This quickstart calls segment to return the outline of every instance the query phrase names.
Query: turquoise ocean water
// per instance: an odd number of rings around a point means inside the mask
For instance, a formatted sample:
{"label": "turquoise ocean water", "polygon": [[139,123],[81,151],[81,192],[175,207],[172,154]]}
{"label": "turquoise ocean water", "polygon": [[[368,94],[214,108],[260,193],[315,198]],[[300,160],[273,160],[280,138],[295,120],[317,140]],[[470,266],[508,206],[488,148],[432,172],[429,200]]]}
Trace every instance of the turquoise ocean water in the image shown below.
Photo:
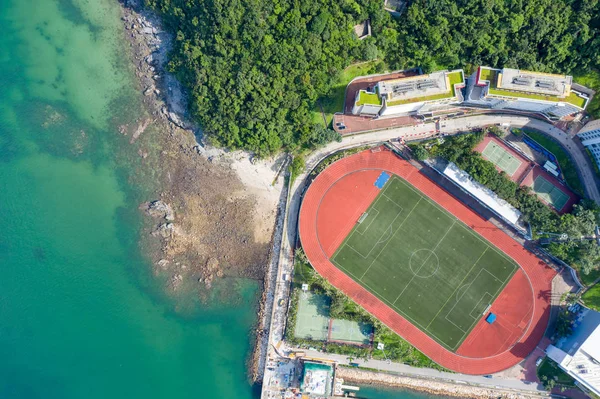
{"label": "turquoise ocean water", "polygon": [[[119,10],[116,0],[0,0],[0,398],[258,398],[256,390],[247,382],[246,367],[259,288],[255,282],[239,280],[227,285],[237,287],[235,300],[195,307],[184,315],[172,311],[174,305],[164,297],[138,247],[137,239],[141,221],[137,206],[152,191],[151,182],[130,175],[139,168],[124,137],[117,133],[117,125],[134,119],[139,98],[132,86],[133,74],[123,53]],[[391,396],[368,396],[372,399],[413,398],[410,394],[396,393]]]}

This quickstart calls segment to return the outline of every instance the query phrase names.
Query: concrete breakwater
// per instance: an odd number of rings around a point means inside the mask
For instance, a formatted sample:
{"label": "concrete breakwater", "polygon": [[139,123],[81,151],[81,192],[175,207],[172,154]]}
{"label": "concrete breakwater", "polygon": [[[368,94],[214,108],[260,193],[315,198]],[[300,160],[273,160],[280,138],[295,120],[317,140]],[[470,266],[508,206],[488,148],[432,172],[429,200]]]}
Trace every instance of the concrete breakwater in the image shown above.
{"label": "concrete breakwater", "polygon": [[346,383],[356,384],[379,385],[394,387],[401,387],[431,394],[450,396],[461,398],[486,399],[496,398],[511,399],[519,399],[544,398],[550,396],[544,395],[536,395],[520,392],[510,392],[482,387],[445,382],[414,378],[376,372],[365,370],[338,367],[336,371],[336,377],[343,378]]}

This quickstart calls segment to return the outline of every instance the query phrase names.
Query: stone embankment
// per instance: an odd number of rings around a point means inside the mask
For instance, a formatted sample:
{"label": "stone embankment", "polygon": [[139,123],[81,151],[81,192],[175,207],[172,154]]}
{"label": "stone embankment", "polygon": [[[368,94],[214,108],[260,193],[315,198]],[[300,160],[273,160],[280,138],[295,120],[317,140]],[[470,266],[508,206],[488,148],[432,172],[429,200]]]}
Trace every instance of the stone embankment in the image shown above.
{"label": "stone embankment", "polygon": [[394,387],[400,387],[432,394],[450,396],[461,398],[486,399],[498,398],[509,399],[531,399],[548,398],[551,396],[545,395],[537,395],[525,392],[512,392],[496,389],[468,385],[466,384],[454,384],[446,382],[408,377],[356,369],[342,367],[338,367],[336,371],[336,377],[344,379],[345,384],[354,385],[380,385]]}

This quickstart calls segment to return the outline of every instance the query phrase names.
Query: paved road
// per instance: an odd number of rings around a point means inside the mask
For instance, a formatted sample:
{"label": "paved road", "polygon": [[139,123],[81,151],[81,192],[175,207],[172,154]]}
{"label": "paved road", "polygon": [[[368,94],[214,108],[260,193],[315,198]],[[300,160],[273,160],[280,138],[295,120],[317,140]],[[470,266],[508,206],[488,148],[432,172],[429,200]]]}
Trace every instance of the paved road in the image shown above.
{"label": "paved road", "polygon": [[[504,115],[478,115],[443,121],[440,125],[440,133],[454,133],[492,124],[507,123],[516,127],[526,127],[546,133],[561,143],[572,157],[589,197],[600,203],[600,194],[594,178],[594,171],[583,151],[572,140],[567,134],[548,123],[528,117]],[[273,300],[276,304],[282,298],[287,305],[290,292],[289,280],[293,273],[293,251],[297,237],[297,218],[307,176],[304,172],[296,180],[290,191],[287,207],[287,216],[284,223],[285,234],[281,247],[279,266],[277,272],[277,282]],[[391,129],[344,137],[342,142],[334,142],[312,153],[306,160],[306,170],[311,171],[326,155],[341,149],[377,143],[400,137],[410,140],[430,137],[437,134],[435,123],[424,123],[419,125]],[[377,368],[417,376],[434,378],[443,378],[455,380],[460,376],[459,380],[489,386],[501,386],[505,388],[537,391],[539,386],[514,379],[508,380],[496,378],[490,380],[483,377],[439,372],[431,369],[417,369],[406,365],[369,360],[367,367]],[[271,363],[279,357],[275,349],[283,339],[287,314],[287,306],[278,306],[274,306],[269,334],[267,363]],[[269,386],[273,373],[267,369],[264,375],[262,398],[277,396],[277,388]],[[346,357],[341,356],[340,362],[347,363]],[[321,357],[325,355],[317,352]]]}
{"label": "paved road", "polygon": [[[455,383],[465,383],[493,388],[509,389],[547,394],[547,392],[541,384],[526,382],[515,379],[505,379],[494,377],[490,378],[486,378],[482,376],[477,376],[455,373],[443,372],[428,368],[417,368],[403,364],[371,359],[367,361],[360,359],[353,359],[352,362],[360,365],[360,366],[387,372],[422,378],[442,380]],[[318,358],[331,360],[343,365],[349,365],[349,361],[347,356],[334,354],[324,353],[316,351],[302,349],[308,357]]]}

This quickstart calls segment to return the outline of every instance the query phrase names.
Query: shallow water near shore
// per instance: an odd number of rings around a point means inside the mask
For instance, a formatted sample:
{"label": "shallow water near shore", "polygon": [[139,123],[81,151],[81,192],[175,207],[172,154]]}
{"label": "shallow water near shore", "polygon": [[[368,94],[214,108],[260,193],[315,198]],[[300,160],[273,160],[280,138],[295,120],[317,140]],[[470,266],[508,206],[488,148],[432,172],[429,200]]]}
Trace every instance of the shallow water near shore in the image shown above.
{"label": "shallow water near shore", "polygon": [[255,321],[258,283],[245,280],[227,281],[227,291],[235,290],[233,299],[201,306],[191,297],[183,315],[174,311],[174,304],[161,294],[162,284],[151,275],[151,268],[138,249],[138,235],[142,220],[137,205],[156,189],[153,179],[144,180],[134,151],[117,131],[118,124],[132,122],[140,105],[128,59],[124,55],[119,6],[114,0],[0,0],[0,283],[0,398],[253,398],[257,396],[247,377],[246,363],[251,347],[251,330]]}
{"label": "shallow water near shore", "polygon": [[[140,111],[139,93],[135,92],[134,75],[124,51],[119,6],[115,0],[0,0],[0,221],[0,398],[208,398],[230,399],[258,398],[257,390],[248,383],[246,363],[251,347],[259,290],[257,282],[239,279],[223,281],[221,287],[216,283],[214,301],[203,305],[195,298],[175,303],[162,294],[163,281],[156,280],[137,243],[142,223],[138,203],[155,197],[155,173],[142,168],[136,150],[118,131],[119,124],[133,123]],[[427,398],[402,392],[402,399]],[[382,399],[386,396],[366,396],[371,399]]]}

